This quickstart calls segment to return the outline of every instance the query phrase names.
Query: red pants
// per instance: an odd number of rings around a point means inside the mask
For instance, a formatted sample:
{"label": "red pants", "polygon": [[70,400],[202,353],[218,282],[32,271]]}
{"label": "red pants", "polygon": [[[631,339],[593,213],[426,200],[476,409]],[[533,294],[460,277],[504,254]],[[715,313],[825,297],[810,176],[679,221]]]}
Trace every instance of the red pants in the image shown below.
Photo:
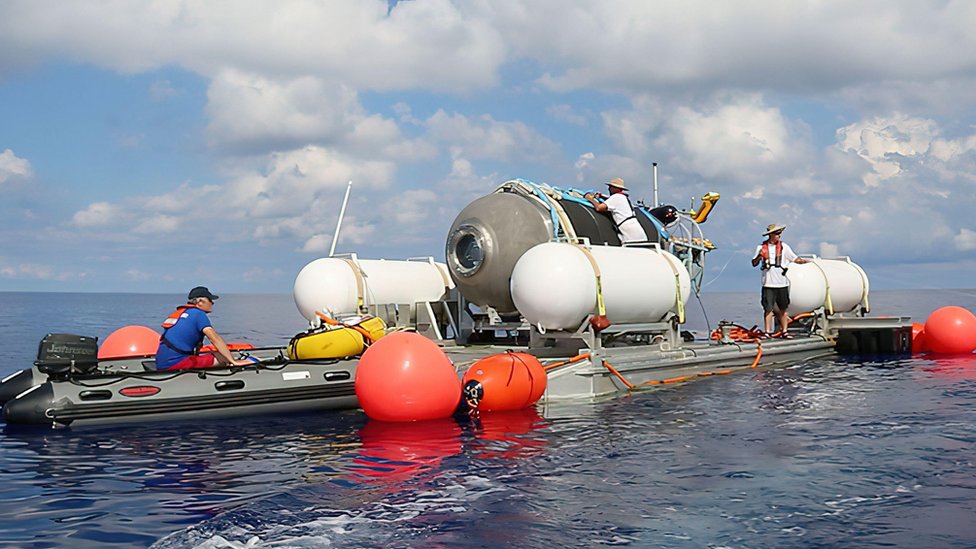
{"label": "red pants", "polygon": [[212,354],[208,354],[192,355],[168,368],[164,371],[178,370],[197,369],[209,368],[215,366],[217,363],[216,357]]}

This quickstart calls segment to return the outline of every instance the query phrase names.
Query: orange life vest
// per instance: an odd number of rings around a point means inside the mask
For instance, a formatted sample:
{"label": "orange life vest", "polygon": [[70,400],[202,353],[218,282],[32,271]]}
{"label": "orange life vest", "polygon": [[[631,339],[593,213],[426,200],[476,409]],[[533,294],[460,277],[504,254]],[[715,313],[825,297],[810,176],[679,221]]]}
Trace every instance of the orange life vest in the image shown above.
{"label": "orange life vest", "polygon": [[177,347],[166,338],[166,331],[177,323],[186,309],[194,308],[198,308],[197,306],[190,304],[185,305],[181,305],[163,321],[162,326],[164,329],[163,333],[160,337],[161,342],[173,350],[184,355],[196,355],[199,351],[198,349],[186,350]]}
{"label": "orange life vest", "polygon": [[169,328],[176,324],[185,309],[194,308],[199,308],[194,305],[186,304],[188,305],[181,305],[162,322],[162,326],[165,330]]}
{"label": "orange life vest", "polygon": [[775,245],[775,258],[771,263],[770,259],[769,242],[767,241],[762,244],[760,254],[764,261],[763,270],[767,270],[772,266],[780,268],[785,274],[786,270],[782,265],[783,246],[782,241],[778,241]]}

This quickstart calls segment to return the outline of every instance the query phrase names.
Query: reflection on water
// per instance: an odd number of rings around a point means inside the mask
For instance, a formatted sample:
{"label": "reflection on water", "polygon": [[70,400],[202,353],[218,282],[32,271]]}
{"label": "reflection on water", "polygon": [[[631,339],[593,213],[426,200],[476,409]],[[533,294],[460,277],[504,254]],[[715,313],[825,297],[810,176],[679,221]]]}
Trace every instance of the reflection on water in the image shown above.
{"label": "reflection on water", "polygon": [[461,429],[452,417],[434,420],[405,423],[394,423],[370,420],[359,432],[361,446],[352,462],[351,471],[358,478],[370,478],[391,481],[403,480],[439,469],[444,458],[462,452]]}

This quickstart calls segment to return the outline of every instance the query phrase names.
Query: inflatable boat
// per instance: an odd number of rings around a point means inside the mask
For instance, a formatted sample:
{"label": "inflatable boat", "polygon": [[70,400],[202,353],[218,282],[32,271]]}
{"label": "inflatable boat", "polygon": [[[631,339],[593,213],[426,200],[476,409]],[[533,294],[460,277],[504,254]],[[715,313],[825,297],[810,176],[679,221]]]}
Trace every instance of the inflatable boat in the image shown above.
{"label": "inflatable boat", "polygon": [[195,418],[210,416],[222,417],[253,414],[355,408],[357,404],[354,388],[356,359],[288,359],[286,348],[259,348],[247,351],[248,355],[258,360],[253,366],[169,371],[156,371],[151,357],[138,357],[97,362],[90,368],[71,368],[63,372],[55,372],[43,363],[10,375],[0,383],[0,397],[3,401],[3,417],[8,424],[36,424],[58,426]]}
{"label": "inflatable boat", "polygon": [[157,370],[152,357],[160,335],[145,326],[128,326],[115,331],[99,346],[96,338],[71,334],[49,334],[41,341],[34,366],[15,373],[0,381],[0,402],[6,422],[12,424],[47,424],[58,426],[210,416],[227,416],[357,407],[354,384],[357,359],[368,344],[384,336],[385,324],[376,317],[360,316],[349,321],[338,321],[320,313],[321,324],[293,337],[288,346],[259,348],[244,344],[229,344],[230,349],[253,361],[251,366],[180,370]]}

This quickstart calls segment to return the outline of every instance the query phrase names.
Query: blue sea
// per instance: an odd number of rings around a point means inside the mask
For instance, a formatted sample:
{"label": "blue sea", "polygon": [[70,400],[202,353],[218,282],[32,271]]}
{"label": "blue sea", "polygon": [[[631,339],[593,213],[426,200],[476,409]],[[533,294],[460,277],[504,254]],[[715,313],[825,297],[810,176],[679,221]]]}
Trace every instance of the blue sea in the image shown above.
{"label": "blue sea", "polygon": [[[959,357],[833,357],[775,369],[760,368],[624,395],[608,401],[388,427],[355,411],[75,429],[4,428],[0,436],[0,547],[601,547],[976,547],[976,356]],[[116,328],[134,323],[155,327],[183,299],[178,295],[0,293],[0,376],[31,365],[40,339],[50,331],[105,337]],[[211,317],[225,339],[263,345],[282,344],[306,326],[289,295],[223,295]],[[909,316],[919,322],[943,304],[976,309],[976,290],[874,291],[872,315]],[[760,322],[757,294],[707,293],[688,307],[689,328],[704,332],[706,315],[712,326],[723,318],[749,326]]]}

